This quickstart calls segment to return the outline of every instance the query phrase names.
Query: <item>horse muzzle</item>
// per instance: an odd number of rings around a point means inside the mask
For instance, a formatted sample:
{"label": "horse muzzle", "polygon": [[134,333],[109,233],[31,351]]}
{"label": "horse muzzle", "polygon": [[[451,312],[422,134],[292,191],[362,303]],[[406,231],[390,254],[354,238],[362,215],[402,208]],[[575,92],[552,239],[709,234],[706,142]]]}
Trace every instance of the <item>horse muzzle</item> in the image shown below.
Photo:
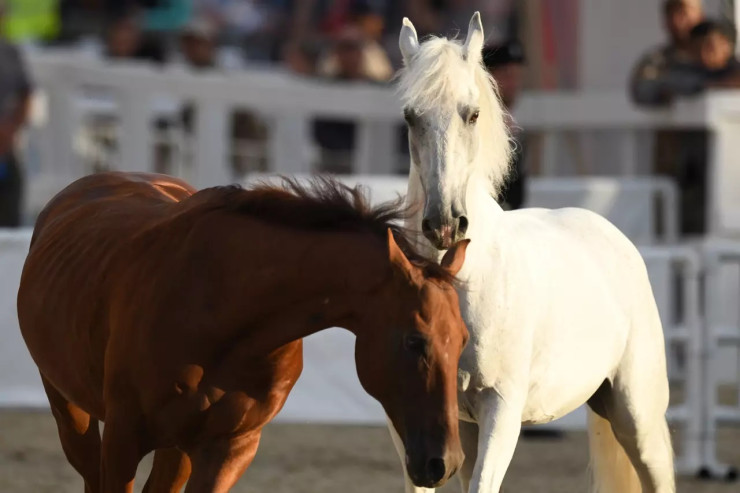
{"label": "horse muzzle", "polygon": [[418,461],[412,461],[407,454],[406,459],[406,467],[409,477],[415,486],[422,488],[436,488],[442,486],[451,477],[457,472],[458,468],[462,465],[463,457],[454,460],[450,457],[428,457]]}
{"label": "horse muzzle", "polygon": [[468,226],[468,221],[465,215],[460,216],[443,221],[438,218],[424,218],[422,222],[422,232],[429,242],[439,250],[445,250],[450,248],[458,242],[464,239]]}

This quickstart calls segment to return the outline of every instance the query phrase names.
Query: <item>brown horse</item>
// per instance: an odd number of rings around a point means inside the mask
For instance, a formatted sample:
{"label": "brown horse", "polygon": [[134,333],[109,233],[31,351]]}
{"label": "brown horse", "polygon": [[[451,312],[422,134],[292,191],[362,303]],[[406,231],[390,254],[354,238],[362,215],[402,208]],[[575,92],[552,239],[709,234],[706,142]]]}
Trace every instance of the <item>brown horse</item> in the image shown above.
{"label": "brown horse", "polygon": [[[363,388],[381,403],[406,446],[409,473],[417,485],[431,487],[444,483],[463,461],[457,425],[457,363],[467,337],[452,279],[464,261],[466,242],[453,247],[439,266],[417,254],[395,225],[401,214],[396,206],[369,207],[359,192],[325,180],[305,189],[289,181],[287,189],[222,187],[197,192],[181,181],[158,175],[107,173],[81,178],[57,195],[39,216],[18,294],[18,313],[23,337],[40,371],[67,458],[85,480],[85,492],[131,492],[139,459],[156,449],[154,466],[144,491],[178,491],[187,480],[186,492],[227,492],[254,458],[263,426],[278,413],[302,370],[302,337],[328,327],[343,326],[356,335],[356,366]],[[98,422],[105,421],[101,441]]]}

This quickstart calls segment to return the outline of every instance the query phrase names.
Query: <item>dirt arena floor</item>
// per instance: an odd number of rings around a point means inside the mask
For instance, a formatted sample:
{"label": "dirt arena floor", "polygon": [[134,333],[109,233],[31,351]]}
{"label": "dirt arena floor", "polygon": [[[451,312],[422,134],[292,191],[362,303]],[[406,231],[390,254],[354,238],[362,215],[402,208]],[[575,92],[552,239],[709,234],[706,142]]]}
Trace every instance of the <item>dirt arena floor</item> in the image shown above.
{"label": "dirt arena floor", "polygon": [[[265,431],[259,452],[253,464],[233,491],[240,493],[255,492],[287,493],[330,492],[354,493],[403,492],[398,461],[385,428],[305,425],[271,425]],[[58,441],[53,418],[46,412],[2,411],[0,415],[0,493],[79,493],[83,491],[81,480],[65,460]],[[573,493],[586,491],[587,443],[585,433],[570,433],[559,439],[543,438],[521,440],[505,484],[505,491],[519,493]],[[704,482],[681,478],[679,489],[681,493],[727,493],[740,491],[740,483]],[[740,465],[740,429],[722,430],[720,437],[720,457],[729,463]],[[149,468],[149,460],[141,464],[136,492],[140,491]],[[454,478],[441,492],[459,492]]]}

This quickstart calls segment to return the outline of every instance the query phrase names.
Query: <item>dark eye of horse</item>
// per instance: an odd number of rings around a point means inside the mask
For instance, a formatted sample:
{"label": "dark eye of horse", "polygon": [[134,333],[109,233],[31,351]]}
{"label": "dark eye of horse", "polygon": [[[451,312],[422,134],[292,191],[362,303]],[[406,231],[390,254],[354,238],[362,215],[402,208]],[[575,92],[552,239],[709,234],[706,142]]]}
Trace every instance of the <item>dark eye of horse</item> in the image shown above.
{"label": "dark eye of horse", "polygon": [[480,112],[476,110],[476,111],[471,114],[468,119],[468,123],[469,125],[473,125],[478,121],[479,115]]}
{"label": "dark eye of horse", "polygon": [[406,108],[405,110],[404,108],[404,116],[405,120],[408,125],[409,126],[413,126],[415,122],[416,117],[414,113],[410,108]]}
{"label": "dark eye of horse", "polygon": [[404,337],[404,348],[408,351],[415,353],[418,355],[425,355],[427,346],[427,341],[425,337],[417,334],[409,334]]}

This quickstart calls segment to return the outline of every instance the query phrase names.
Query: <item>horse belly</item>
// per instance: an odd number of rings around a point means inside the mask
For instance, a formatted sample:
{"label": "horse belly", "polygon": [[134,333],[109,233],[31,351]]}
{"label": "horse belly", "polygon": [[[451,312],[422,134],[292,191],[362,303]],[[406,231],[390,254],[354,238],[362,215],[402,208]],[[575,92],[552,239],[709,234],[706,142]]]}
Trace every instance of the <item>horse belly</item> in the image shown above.
{"label": "horse belly", "polygon": [[622,358],[629,331],[629,323],[619,311],[608,303],[596,303],[589,309],[584,309],[577,318],[573,318],[549,331],[550,337],[535,342],[535,357],[530,368],[529,392],[523,419],[529,423],[543,423],[557,419],[574,410],[587,401],[606,379],[612,377]]}
{"label": "horse belly", "polygon": [[66,399],[99,419],[103,419],[104,411],[102,392],[103,383],[102,376],[102,349],[98,354],[94,354],[93,343],[88,332],[75,324],[70,312],[55,309],[54,305],[41,310],[33,308],[36,301],[26,301],[26,296],[37,298],[41,301],[52,298],[44,294],[48,291],[41,288],[25,295],[23,287],[20,292],[18,313],[21,330],[28,349],[42,376],[58,390]]}

